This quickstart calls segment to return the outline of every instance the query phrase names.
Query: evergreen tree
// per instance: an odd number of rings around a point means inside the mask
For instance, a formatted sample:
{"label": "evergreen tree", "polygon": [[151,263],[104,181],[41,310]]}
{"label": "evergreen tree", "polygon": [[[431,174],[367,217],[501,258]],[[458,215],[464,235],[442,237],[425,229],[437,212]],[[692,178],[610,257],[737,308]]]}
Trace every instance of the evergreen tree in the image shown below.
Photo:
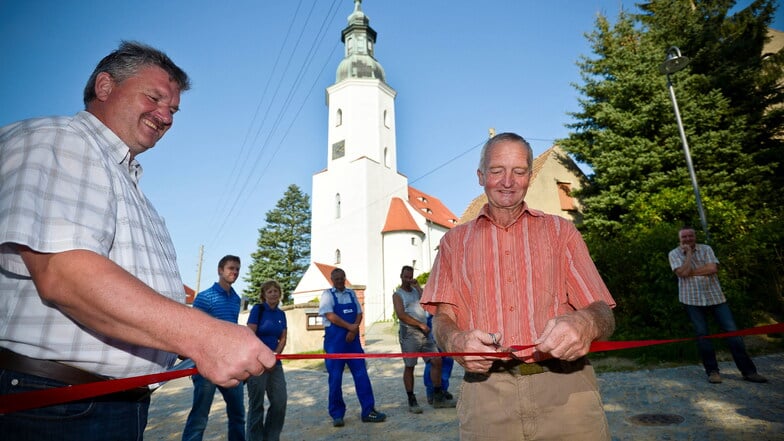
{"label": "evergreen tree", "polygon": [[[635,15],[623,11],[613,26],[603,15],[597,18],[597,29],[587,36],[596,58],[583,57],[579,63],[584,84],[577,87],[584,97],[580,99],[581,111],[572,114],[576,121],[568,126],[575,131],[562,144],[567,151],[593,168],[590,186],[579,195],[585,207],[584,228],[599,236],[610,237],[622,233],[631,207],[667,188],[691,187],[677,126],[666,86],[666,77],[658,72],[669,47],[677,46],[692,59],[688,68],[671,75],[701,190],[705,197],[735,201],[738,207],[749,211],[780,206],[781,193],[772,191],[780,183],[781,157],[781,104],[782,53],[763,58],[762,46],[775,6],[772,0],[759,0],[734,15],[727,15],[733,2],[725,0],[654,0],[642,5],[643,14]],[[690,219],[664,219],[673,222],[694,221]]]}
{"label": "evergreen tree", "polygon": [[267,280],[274,279],[280,284],[283,292],[281,301],[284,305],[291,303],[291,295],[309,263],[310,251],[310,231],[311,223],[309,197],[296,185],[291,184],[273,210],[266,213],[266,226],[259,229],[258,250],[251,255],[253,261],[249,268],[249,274],[244,280],[249,283],[243,293],[250,303],[259,303],[260,286]]}

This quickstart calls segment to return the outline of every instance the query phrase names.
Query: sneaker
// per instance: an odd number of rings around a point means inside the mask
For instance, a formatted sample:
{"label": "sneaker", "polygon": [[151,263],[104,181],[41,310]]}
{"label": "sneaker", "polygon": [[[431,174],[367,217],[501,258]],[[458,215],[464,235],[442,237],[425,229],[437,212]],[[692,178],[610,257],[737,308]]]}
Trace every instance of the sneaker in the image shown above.
{"label": "sneaker", "polygon": [[755,373],[744,375],[743,378],[746,381],[757,383],[765,383],[768,381],[767,378],[755,372]]}
{"label": "sneaker", "polygon": [[453,400],[447,399],[443,391],[434,393],[433,408],[455,408],[456,404]]}
{"label": "sneaker", "polygon": [[428,394],[427,397],[427,403],[432,406],[434,399],[432,394]]}
{"label": "sneaker", "polygon": [[720,372],[711,372],[708,377],[708,379],[709,383],[716,384],[722,383],[722,379],[719,373]]}
{"label": "sneaker", "polygon": [[343,418],[337,418],[333,419],[333,427],[343,427],[345,424]]}
{"label": "sneaker", "polygon": [[362,417],[362,421],[365,422],[372,422],[374,423],[381,422],[385,421],[386,417],[386,414],[379,412],[374,409],[367,415]]}
{"label": "sneaker", "polygon": [[418,400],[414,399],[413,400],[409,400],[408,407],[408,409],[410,413],[419,414],[423,413],[423,409],[419,406],[417,401]]}

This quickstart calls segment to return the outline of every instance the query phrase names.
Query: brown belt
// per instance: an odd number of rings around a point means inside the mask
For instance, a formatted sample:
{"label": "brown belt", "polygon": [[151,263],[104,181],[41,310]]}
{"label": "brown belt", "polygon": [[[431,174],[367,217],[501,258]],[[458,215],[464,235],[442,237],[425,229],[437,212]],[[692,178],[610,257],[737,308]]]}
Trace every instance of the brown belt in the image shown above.
{"label": "brown belt", "polygon": [[480,382],[484,381],[492,374],[502,372],[515,376],[524,376],[540,374],[546,372],[569,373],[582,370],[586,364],[589,364],[587,358],[584,357],[571,362],[557,359],[550,359],[542,361],[528,363],[518,360],[513,359],[509,360],[498,360],[494,361],[487,374],[469,373],[465,373],[464,380],[468,382]]}
{"label": "brown belt", "polygon": [[[0,368],[25,374],[32,375],[56,381],[69,385],[76,385],[104,381],[109,378],[54,361],[32,358],[19,354],[4,348],[0,348]],[[150,388],[142,387],[119,392],[98,397],[92,401],[139,401],[149,396],[151,392]]]}

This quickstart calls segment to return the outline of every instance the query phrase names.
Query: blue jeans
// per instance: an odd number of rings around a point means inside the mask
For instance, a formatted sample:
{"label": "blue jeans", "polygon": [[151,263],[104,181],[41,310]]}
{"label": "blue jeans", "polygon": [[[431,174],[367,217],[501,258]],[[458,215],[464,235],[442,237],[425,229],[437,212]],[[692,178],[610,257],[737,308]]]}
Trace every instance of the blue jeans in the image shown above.
{"label": "blue jeans", "polygon": [[[720,372],[712,340],[708,338],[700,338],[708,335],[707,317],[709,313],[713,314],[723,332],[731,332],[737,330],[729,305],[725,302],[717,305],[705,306],[684,305],[694,327],[697,338],[697,346],[704,367],[708,375],[713,372]],[[746,351],[744,343],[740,336],[734,336],[725,339],[737,367],[742,375],[746,376],[757,372],[756,367]]]}
{"label": "blue jeans", "polygon": [[186,422],[182,437],[182,441],[201,441],[208,421],[210,409],[214,398],[216,388],[220,391],[226,403],[226,410],[228,418],[228,441],[245,441],[245,415],[243,386],[241,384],[232,388],[226,388],[215,385],[200,375],[196,374],[191,377],[194,385],[193,405]]}
{"label": "blue jeans", "polygon": [[[274,369],[265,372],[261,375],[248,377],[247,384],[249,402],[247,428],[247,436],[249,441],[278,441],[284,424],[287,402],[287,386],[282,365],[279,361]],[[264,414],[264,406],[265,392],[270,403],[266,416]]]}
{"label": "blue jeans", "polygon": [[[90,399],[12,413],[0,416],[0,435],[3,439],[14,440],[61,440],[65,441],[92,440],[124,440],[133,441],[142,440],[147,421],[150,400],[149,396],[145,399],[137,402],[125,401],[105,401],[98,397],[94,400]],[[19,393],[66,386],[64,383],[36,376],[8,370],[0,369],[0,395]]]}

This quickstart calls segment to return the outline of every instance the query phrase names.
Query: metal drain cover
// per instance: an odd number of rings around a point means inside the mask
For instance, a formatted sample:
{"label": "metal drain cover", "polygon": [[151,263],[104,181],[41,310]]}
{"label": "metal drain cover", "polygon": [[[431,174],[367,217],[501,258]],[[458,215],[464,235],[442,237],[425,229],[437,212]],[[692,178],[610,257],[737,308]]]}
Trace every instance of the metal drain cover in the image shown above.
{"label": "metal drain cover", "polygon": [[656,426],[673,425],[682,423],[684,420],[683,416],[672,414],[640,414],[630,417],[629,419],[633,424],[645,426]]}

